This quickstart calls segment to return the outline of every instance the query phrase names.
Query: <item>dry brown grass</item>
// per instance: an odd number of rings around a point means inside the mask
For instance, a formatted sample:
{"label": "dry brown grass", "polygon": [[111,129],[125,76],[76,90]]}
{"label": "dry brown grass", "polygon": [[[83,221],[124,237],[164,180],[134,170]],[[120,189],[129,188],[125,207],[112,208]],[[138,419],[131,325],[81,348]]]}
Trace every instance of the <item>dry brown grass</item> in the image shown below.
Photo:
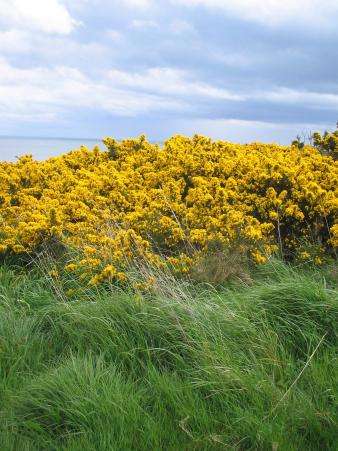
{"label": "dry brown grass", "polygon": [[208,283],[215,285],[219,285],[230,280],[239,280],[246,283],[252,282],[249,271],[249,266],[248,251],[245,245],[236,245],[229,247],[225,247],[222,243],[214,242],[210,244],[209,248],[201,259],[197,260],[191,271],[191,278],[197,282]]}

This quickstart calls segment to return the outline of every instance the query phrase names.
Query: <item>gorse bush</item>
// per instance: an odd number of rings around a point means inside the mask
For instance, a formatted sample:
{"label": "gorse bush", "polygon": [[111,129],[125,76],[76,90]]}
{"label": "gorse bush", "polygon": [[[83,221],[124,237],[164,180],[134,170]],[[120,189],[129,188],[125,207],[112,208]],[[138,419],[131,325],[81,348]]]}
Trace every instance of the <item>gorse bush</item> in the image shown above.
{"label": "gorse bush", "polygon": [[338,160],[338,121],[336,124],[336,128],[333,132],[325,131],[322,133],[316,132],[307,136],[304,133],[302,138],[299,134],[292,142],[291,145],[299,149],[300,150],[304,149],[306,141],[307,141],[323,155],[327,156],[331,156],[334,160]]}
{"label": "gorse bush", "polygon": [[0,162],[0,253],[33,253],[46,242],[60,254],[65,247],[77,249],[80,255],[76,262],[70,262],[69,268],[91,286],[108,279],[123,282],[126,278],[126,267],[131,259],[143,258],[159,269],[169,267],[180,273],[188,272],[197,261],[202,258],[212,242],[220,242],[224,249],[230,249],[239,242],[238,252],[243,252],[257,263],[264,263],[268,255],[277,251],[286,259],[301,260],[313,260],[318,264],[333,256],[338,243],[338,162],[309,146],[302,149],[257,143],[246,145],[239,145],[221,141],[214,142],[207,138],[195,135],[192,139],[177,135],[167,141],[163,148],[150,144],[143,135],[138,139],[127,139],[120,142],[110,138],[103,140],[109,151],[81,149],[42,162],[34,161],[30,155],[20,157],[16,163]]}
{"label": "gorse bush", "polygon": [[334,160],[338,160],[338,122],[337,127],[335,131],[331,132],[324,132],[322,136],[319,132],[314,133],[312,139],[313,137],[313,145],[320,151],[325,154],[331,155]]}

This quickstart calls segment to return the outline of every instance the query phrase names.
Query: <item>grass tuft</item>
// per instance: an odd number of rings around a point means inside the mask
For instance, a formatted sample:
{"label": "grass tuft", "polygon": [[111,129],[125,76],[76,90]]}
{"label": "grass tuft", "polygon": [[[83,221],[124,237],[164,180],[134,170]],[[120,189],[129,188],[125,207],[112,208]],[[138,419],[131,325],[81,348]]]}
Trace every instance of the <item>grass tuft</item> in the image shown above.
{"label": "grass tuft", "polygon": [[278,261],[271,261],[268,265],[252,272],[249,286],[245,281],[227,282],[216,289],[208,284],[192,284],[163,276],[156,281],[167,285],[150,296],[111,286],[86,292],[86,296],[65,301],[55,292],[48,279],[33,271],[29,272],[2,266],[0,271],[0,448],[6,451],[22,451],[57,450],[65,451],[154,449],[183,450],[218,450],[222,449],[249,450],[335,450],[337,441],[337,343],[338,291],[322,272],[309,268],[293,268]]}

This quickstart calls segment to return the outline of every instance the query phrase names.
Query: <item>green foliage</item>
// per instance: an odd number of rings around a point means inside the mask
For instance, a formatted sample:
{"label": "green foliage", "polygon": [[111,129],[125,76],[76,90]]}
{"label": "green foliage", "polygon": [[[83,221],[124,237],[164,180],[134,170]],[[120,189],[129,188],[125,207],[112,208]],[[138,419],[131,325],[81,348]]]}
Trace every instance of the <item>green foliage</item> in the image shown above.
{"label": "green foliage", "polygon": [[312,138],[314,147],[321,151],[322,153],[330,155],[334,160],[338,160],[338,121],[336,131],[330,132],[325,131],[323,135],[318,132],[314,133]]}
{"label": "green foliage", "polygon": [[6,451],[60,450],[64,451],[159,450],[219,450],[223,449],[280,450],[334,450],[337,442],[337,404],[336,391],[338,384],[337,355],[338,333],[336,323],[338,312],[338,292],[333,278],[328,278],[324,268],[305,267],[296,270],[278,261],[272,261],[267,265],[253,269],[249,286],[245,281],[226,285],[216,290],[208,285],[188,285],[181,281],[179,287],[163,290],[177,295],[143,297],[114,287],[92,288],[84,298],[65,301],[60,298],[47,277],[1,266],[0,274],[0,449]]}
{"label": "green foliage", "polygon": [[291,145],[296,147],[300,150],[302,150],[304,148],[305,144],[305,140],[302,140],[300,136],[298,134],[297,137],[292,141]]}

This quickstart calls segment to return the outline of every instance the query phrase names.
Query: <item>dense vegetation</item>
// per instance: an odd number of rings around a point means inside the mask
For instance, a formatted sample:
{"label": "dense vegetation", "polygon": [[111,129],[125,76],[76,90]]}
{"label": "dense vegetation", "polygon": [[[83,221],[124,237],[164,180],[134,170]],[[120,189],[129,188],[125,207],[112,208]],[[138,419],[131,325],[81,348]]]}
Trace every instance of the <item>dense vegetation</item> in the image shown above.
{"label": "dense vegetation", "polygon": [[[318,132],[314,133],[307,138],[310,144],[318,150],[322,154],[331,156],[334,160],[338,160],[338,121],[336,125],[336,130],[330,132],[326,131],[322,134]],[[296,147],[301,150],[305,147],[306,138],[304,135],[303,139],[298,135],[295,140],[292,141],[292,145]]]}
{"label": "dense vegetation", "polygon": [[104,139],[108,151],[81,149],[39,163],[27,154],[14,163],[0,162],[0,451],[219,450],[223,449],[287,451],[314,450],[337,450],[338,326],[337,253],[338,237],[338,163],[335,151],[337,133],[316,136],[315,147],[294,145],[288,147],[261,144],[239,145],[205,138],[174,136],[161,149],[144,138],[125,140]]}
{"label": "dense vegetation", "polygon": [[31,156],[23,156],[15,163],[0,162],[0,253],[33,253],[46,243],[55,248],[70,247],[79,251],[76,261],[67,262],[69,266],[86,284],[94,285],[108,279],[123,282],[127,276],[126,266],[137,257],[145,258],[151,264],[159,268],[169,267],[180,273],[189,272],[194,264],[211,248],[235,248],[258,263],[264,263],[269,255],[277,251],[288,261],[315,261],[318,265],[334,257],[338,243],[338,161],[307,145],[300,151],[296,146],[286,147],[257,143],[246,145],[239,145],[221,141],[213,142],[207,138],[196,135],[192,138],[176,136],[168,140],[162,149],[147,142],[145,138],[124,140],[120,143],[110,137],[104,140],[109,151],[81,149],[41,162],[34,161]]}
{"label": "dense vegetation", "polygon": [[[246,283],[231,282],[216,290],[208,285],[197,285],[168,278],[162,281],[162,293],[143,295],[103,285],[89,287],[86,295],[66,302],[49,278],[34,270],[11,269],[5,265],[0,270],[0,435],[1,451],[47,451],[178,450],[315,450],[335,450],[337,443],[337,398],[338,292],[335,288],[336,269],[294,269],[272,259],[268,264],[254,269]],[[62,276],[65,285],[70,275],[65,272]]]}

